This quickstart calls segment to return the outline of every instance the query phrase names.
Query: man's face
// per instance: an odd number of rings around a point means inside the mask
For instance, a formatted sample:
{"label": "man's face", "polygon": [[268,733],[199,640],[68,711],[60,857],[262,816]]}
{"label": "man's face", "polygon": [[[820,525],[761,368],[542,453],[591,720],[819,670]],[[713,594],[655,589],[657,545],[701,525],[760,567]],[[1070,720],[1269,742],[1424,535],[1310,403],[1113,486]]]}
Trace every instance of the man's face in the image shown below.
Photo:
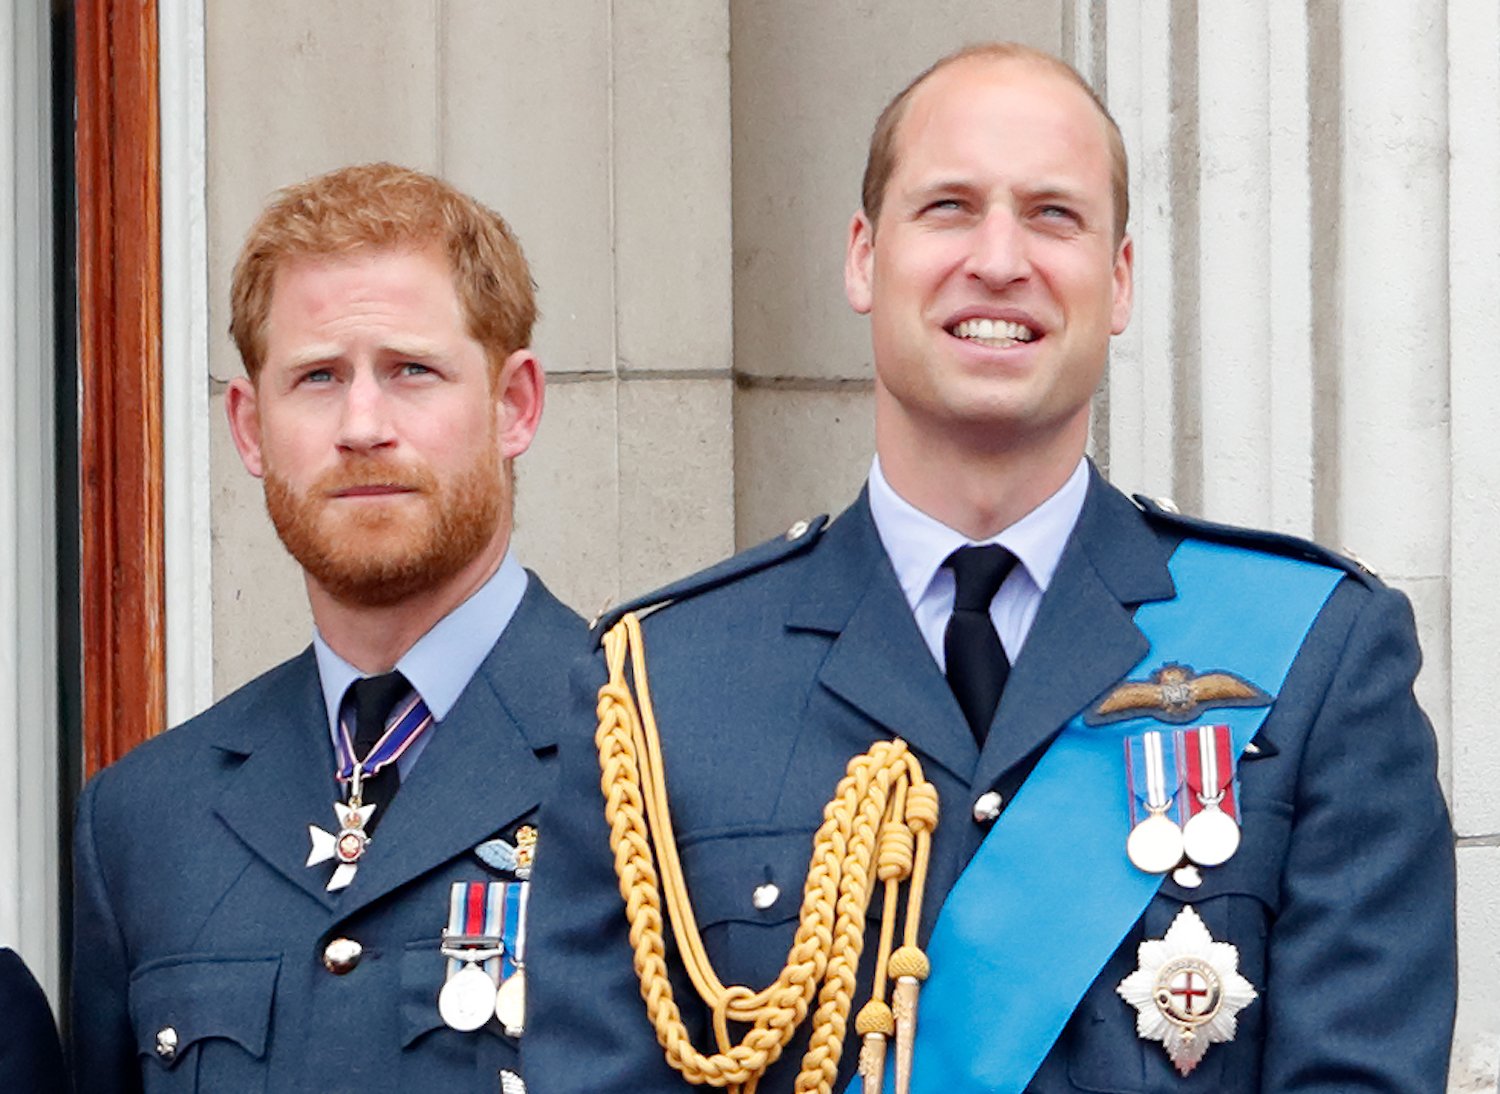
{"label": "man's face", "polygon": [[956,63],[932,76],[915,91],[896,135],[897,159],[876,226],[858,213],[851,227],[845,286],[853,308],[872,317],[878,428],[895,443],[918,446],[934,439],[995,451],[1040,445],[1045,452],[1082,452],[1091,397],[1103,374],[1110,335],[1123,330],[1130,316],[1131,243],[1115,243],[1107,124],[1082,89],[1034,62],[975,59]]}
{"label": "man's face", "polygon": [[505,374],[493,385],[484,350],[467,332],[447,259],[434,250],[371,250],[344,256],[292,260],[277,270],[267,324],[265,362],[255,383],[236,379],[230,402],[231,425],[246,468],[264,479],[267,506],[280,537],[312,581],[341,602],[363,605],[389,605],[434,588],[467,569],[497,565],[509,537],[509,462],[531,437],[517,445],[504,394]]}

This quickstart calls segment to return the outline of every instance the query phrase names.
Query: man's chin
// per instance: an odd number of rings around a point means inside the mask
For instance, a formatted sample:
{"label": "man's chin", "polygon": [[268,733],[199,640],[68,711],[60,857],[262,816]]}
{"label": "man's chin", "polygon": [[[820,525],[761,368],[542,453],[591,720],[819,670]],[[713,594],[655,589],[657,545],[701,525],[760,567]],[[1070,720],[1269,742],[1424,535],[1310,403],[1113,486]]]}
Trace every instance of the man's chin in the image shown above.
{"label": "man's chin", "polygon": [[356,562],[321,559],[312,565],[302,562],[309,578],[327,595],[346,606],[360,608],[388,608],[427,593],[452,575],[438,572],[427,562],[383,560],[377,563],[367,559]]}

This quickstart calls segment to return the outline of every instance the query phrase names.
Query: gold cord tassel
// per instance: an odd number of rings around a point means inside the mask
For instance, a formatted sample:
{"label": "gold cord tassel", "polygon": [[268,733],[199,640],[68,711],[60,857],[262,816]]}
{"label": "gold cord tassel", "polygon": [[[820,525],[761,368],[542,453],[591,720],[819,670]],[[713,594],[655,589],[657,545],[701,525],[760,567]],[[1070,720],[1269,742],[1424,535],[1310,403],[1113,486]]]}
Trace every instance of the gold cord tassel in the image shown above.
{"label": "gold cord tassel", "polygon": [[920,983],[929,973],[929,964],[925,954],[914,946],[903,946],[892,955],[889,965],[891,975],[896,978],[892,1003],[895,1026],[895,1094],[908,1094],[911,1080]]}
{"label": "gold cord tassel", "polygon": [[862,1081],[862,1089],[870,1094],[881,1094],[888,1040],[895,1027],[890,1007],[878,999],[871,999],[861,1011],[856,1021],[856,1030],[862,1037],[858,1071]]}
{"label": "gold cord tassel", "polygon": [[[642,998],[668,1063],[692,1083],[751,1092],[795,1035],[817,995],[811,1036],[795,1086],[797,1093],[828,1094],[836,1080],[864,937],[867,911],[876,880],[886,884],[886,905],[878,965],[884,966],[899,885],[907,878],[906,945],[890,957],[892,972],[907,949],[916,953],[925,971],[926,959],[913,945],[937,812],[937,795],[903,740],[882,741],[850,761],[814,837],[798,926],[785,966],[773,983],[760,990],[722,983],[708,960],[683,877],[663,776],[664,764],[649,688],[639,620],[630,613],[603,638],[609,677],[598,693],[596,737],[606,818]],[[718,1052],[703,1054],[690,1041],[667,973],[664,919],[669,922],[688,980],[713,1015]],[[861,1013],[857,1028],[871,1015],[861,1052],[861,1073],[876,1076],[865,1090],[879,1094],[885,1043],[894,1026],[899,1049],[902,1028],[883,1001],[885,972],[880,968],[875,997]],[[730,1040],[728,1022],[749,1027],[736,1043]],[[905,1070],[910,1071],[909,1036]]]}

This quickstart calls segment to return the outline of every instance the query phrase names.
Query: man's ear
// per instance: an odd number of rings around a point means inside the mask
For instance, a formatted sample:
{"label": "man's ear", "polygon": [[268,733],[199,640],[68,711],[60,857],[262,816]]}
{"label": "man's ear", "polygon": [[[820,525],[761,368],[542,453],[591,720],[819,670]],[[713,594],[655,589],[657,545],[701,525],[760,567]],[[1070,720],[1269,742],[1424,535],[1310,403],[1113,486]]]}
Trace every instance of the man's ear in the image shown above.
{"label": "man's ear", "polygon": [[538,428],[545,398],[545,376],[540,362],[528,347],[511,352],[502,365],[496,382],[495,409],[501,456],[508,460],[513,459],[528,450]]}
{"label": "man's ear", "polygon": [[873,264],[874,228],[864,211],[860,210],[851,218],[844,273],[846,296],[852,308],[859,314],[868,314],[872,308],[874,275]]}
{"label": "man's ear", "polygon": [[226,392],[225,405],[231,433],[236,448],[244,466],[251,475],[258,478],[264,475],[264,467],[261,451],[261,432],[256,391],[251,381],[244,377],[238,377],[231,381]]}
{"label": "man's ear", "polygon": [[1127,234],[1122,240],[1117,251],[1114,269],[1113,301],[1111,315],[1111,333],[1116,336],[1124,332],[1132,315],[1133,303],[1133,242]]}

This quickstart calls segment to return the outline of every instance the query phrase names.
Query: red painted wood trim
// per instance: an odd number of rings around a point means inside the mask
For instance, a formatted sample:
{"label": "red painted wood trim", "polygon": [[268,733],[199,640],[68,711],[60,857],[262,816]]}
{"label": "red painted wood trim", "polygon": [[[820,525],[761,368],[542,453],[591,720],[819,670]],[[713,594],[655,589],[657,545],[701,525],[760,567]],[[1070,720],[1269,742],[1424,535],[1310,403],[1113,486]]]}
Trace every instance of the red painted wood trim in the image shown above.
{"label": "red painted wood trim", "polygon": [[88,775],[165,727],[165,669],[161,403],[161,247],[157,9],[156,0],[78,0],[75,7],[80,411],[81,605],[83,644],[84,764]]}

